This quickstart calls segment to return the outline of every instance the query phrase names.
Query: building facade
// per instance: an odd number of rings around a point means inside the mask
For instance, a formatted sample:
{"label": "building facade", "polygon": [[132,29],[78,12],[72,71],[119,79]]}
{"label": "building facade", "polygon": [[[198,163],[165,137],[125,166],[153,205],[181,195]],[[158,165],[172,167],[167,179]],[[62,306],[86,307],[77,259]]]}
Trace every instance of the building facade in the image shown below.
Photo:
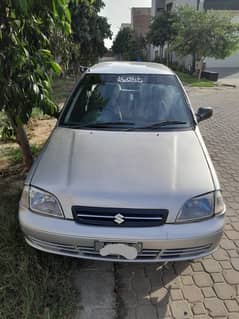
{"label": "building facade", "polygon": [[150,24],[151,22],[151,8],[132,8],[131,11],[131,26],[138,36],[146,36],[147,32],[148,34]]}
{"label": "building facade", "polygon": [[200,9],[201,11],[204,7],[204,0],[153,0],[152,3],[152,8],[151,13],[153,17],[157,16],[158,15],[165,10],[170,11],[174,9],[178,6],[178,7],[182,6],[189,5],[195,8],[196,9]]}
{"label": "building facade", "polygon": [[166,0],[153,0],[152,3],[151,12],[151,16],[154,17],[158,15],[165,10],[166,4]]}
{"label": "building facade", "polygon": [[122,30],[126,28],[131,28],[131,24],[129,23],[122,23],[120,27],[120,30]]}
{"label": "building facade", "polygon": [[178,6],[182,6],[189,5],[193,7],[198,10],[229,10],[239,10],[239,1],[237,0],[153,0],[152,3],[152,9],[155,8],[157,9],[153,11],[156,13],[158,8],[158,12],[160,12],[159,8],[165,7],[163,8],[166,10],[170,10],[177,7]]}
{"label": "building facade", "polygon": [[161,12],[165,10],[170,10],[174,9],[178,6],[182,6],[189,5],[193,7],[198,10],[210,10],[229,11],[233,12],[235,11],[239,11],[239,0],[152,0],[151,14],[153,17],[157,15]]}
{"label": "building facade", "polygon": [[235,10],[239,10],[239,1],[237,0],[205,0],[204,3],[204,9],[207,10],[230,10],[234,11]]}

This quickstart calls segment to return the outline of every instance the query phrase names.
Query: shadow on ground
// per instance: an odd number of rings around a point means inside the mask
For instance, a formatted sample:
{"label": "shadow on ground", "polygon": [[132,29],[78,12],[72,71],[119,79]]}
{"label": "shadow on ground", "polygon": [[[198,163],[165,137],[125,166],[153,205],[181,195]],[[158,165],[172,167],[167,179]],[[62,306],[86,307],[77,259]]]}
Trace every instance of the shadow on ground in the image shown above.
{"label": "shadow on ground", "polygon": [[118,318],[164,318],[170,315],[169,304],[169,299],[171,295],[171,288],[180,288],[180,281],[178,277],[188,266],[189,262],[177,262],[179,263],[135,264],[116,264],[116,272],[115,272],[117,292],[117,297],[119,301],[118,314]]}
{"label": "shadow on ground", "polygon": [[171,289],[180,288],[180,280],[179,276],[189,266],[188,262],[145,264],[147,263],[121,263],[99,262],[76,260],[75,284],[80,293],[80,299],[75,319],[101,318],[108,319],[139,319],[148,318],[152,319],[159,318],[165,318],[170,315],[169,304],[169,300],[171,296]]}

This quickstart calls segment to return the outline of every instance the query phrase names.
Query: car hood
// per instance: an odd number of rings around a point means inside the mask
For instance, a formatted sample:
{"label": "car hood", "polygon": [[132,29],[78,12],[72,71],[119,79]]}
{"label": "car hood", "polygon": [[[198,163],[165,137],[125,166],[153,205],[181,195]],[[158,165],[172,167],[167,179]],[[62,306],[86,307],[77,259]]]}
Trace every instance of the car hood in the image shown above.
{"label": "car hood", "polygon": [[181,131],[139,132],[74,130],[66,128],[57,127],[43,151],[36,165],[31,184],[55,194],[61,203],[66,217],[72,219],[71,205],[102,207],[133,208],[164,208],[169,209],[168,221],[173,222],[184,202],[192,197],[215,190],[206,156],[194,130]]}

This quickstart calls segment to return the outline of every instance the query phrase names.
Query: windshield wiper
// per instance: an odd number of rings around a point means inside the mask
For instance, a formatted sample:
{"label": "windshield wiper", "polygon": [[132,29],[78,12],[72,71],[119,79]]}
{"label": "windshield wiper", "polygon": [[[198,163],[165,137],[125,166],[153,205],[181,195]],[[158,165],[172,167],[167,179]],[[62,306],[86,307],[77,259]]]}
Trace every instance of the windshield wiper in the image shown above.
{"label": "windshield wiper", "polygon": [[113,128],[115,127],[129,125],[133,127],[124,127],[125,130],[129,131],[133,130],[150,129],[156,129],[168,126],[177,125],[183,125],[187,124],[187,122],[179,121],[165,121],[154,123],[149,124],[144,126],[135,126],[136,123],[132,122],[122,121],[117,121],[115,122],[112,121],[108,122],[96,122],[84,124],[76,124],[64,125],[64,127],[77,129],[92,128]]}
{"label": "windshield wiper", "polygon": [[133,125],[135,125],[135,123],[133,122],[122,121],[118,121],[114,122],[113,121],[109,122],[97,122],[84,124],[70,125],[66,125],[66,127],[71,128],[79,129],[84,128],[106,128],[110,127],[111,128],[115,126]]}
{"label": "windshield wiper", "polygon": [[183,125],[187,124],[187,122],[179,121],[164,121],[160,122],[154,123],[148,125],[142,126],[137,126],[131,129],[156,129],[168,126],[179,125]]}

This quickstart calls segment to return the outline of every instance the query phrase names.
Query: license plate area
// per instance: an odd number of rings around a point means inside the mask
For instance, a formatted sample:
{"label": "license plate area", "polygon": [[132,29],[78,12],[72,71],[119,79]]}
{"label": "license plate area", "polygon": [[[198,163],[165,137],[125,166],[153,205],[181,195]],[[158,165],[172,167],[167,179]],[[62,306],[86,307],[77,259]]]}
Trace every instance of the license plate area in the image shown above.
{"label": "license plate area", "polygon": [[102,257],[113,256],[119,257],[124,257],[125,259],[132,260],[137,258],[138,254],[142,252],[143,247],[142,243],[137,243],[117,242],[106,242],[96,241],[95,244],[95,249]]}

